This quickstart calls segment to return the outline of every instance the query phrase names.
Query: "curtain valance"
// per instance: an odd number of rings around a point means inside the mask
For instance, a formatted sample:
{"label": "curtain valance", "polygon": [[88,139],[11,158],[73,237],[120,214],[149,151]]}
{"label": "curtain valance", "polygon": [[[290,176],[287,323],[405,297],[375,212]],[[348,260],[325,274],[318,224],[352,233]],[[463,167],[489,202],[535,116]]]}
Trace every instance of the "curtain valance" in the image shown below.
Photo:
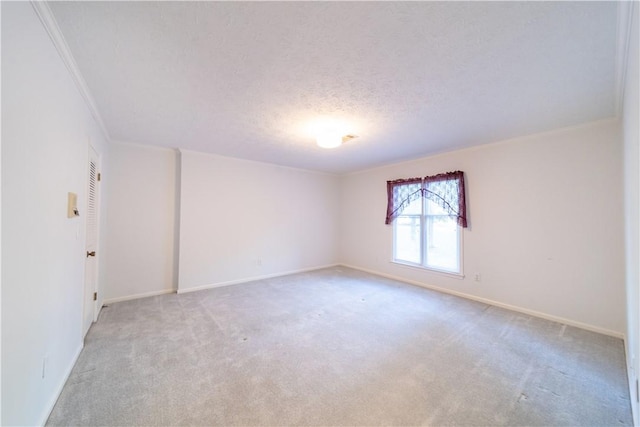
{"label": "curtain valance", "polygon": [[420,198],[425,198],[435,203],[444,209],[449,215],[457,217],[458,224],[462,227],[467,228],[464,174],[461,170],[420,178],[400,179],[387,182],[387,193],[388,199],[386,219],[385,223],[390,224],[411,202]]}

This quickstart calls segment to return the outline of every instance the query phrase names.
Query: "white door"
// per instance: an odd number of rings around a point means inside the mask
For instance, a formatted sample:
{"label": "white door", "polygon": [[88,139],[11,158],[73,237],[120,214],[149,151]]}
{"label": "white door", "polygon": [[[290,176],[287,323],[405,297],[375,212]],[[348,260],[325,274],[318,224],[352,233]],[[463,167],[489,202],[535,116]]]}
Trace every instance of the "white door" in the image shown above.
{"label": "white door", "polygon": [[87,205],[85,218],[86,224],[86,243],[85,266],[84,304],[83,325],[83,337],[84,337],[95,319],[96,311],[97,273],[97,255],[99,198],[98,177],[98,155],[92,147],[89,147],[88,176],[87,199]]}

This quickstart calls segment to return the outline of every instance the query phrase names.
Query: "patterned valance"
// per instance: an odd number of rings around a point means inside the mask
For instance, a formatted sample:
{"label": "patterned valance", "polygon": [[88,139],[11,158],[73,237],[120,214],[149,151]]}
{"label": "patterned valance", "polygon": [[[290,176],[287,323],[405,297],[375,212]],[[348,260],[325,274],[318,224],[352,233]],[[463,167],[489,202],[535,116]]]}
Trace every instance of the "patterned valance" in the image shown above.
{"label": "patterned valance", "polygon": [[387,181],[388,202],[386,219],[385,223],[389,224],[413,201],[421,197],[426,198],[442,207],[449,215],[457,217],[458,224],[462,227],[467,227],[464,175],[463,171],[455,171],[422,178],[415,178]]}

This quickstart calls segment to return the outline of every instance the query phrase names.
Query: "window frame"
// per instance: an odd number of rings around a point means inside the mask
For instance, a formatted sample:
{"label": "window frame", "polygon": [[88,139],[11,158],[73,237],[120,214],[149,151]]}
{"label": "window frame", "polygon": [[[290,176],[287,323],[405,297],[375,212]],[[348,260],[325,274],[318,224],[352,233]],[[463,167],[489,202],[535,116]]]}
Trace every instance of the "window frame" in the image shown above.
{"label": "window frame", "polygon": [[[426,264],[427,258],[427,234],[426,232],[427,214],[426,214],[428,199],[421,196],[421,213],[419,214],[420,220],[420,263],[416,263],[409,261],[396,258],[397,241],[396,237],[397,229],[397,220],[403,217],[416,217],[415,213],[406,215],[400,214],[392,222],[393,227],[392,236],[392,247],[391,262],[400,265],[436,273],[460,279],[464,278],[463,241],[463,227],[456,222],[456,226],[458,241],[458,262],[459,272],[431,267]],[[432,215],[435,216],[448,216],[446,215]]]}

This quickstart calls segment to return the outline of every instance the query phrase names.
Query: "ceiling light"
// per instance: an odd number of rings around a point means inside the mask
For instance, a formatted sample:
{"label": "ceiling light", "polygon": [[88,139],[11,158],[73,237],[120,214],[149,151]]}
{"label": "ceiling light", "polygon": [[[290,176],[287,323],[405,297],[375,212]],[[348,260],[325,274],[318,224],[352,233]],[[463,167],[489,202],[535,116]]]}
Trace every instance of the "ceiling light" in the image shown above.
{"label": "ceiling light", "polygon": [[318,135],[316,139],[317,145],[322,148],[327,148],[327,149],[339,147],[342,143],[342,136],[337,132],[327,131],[322,134]]}

